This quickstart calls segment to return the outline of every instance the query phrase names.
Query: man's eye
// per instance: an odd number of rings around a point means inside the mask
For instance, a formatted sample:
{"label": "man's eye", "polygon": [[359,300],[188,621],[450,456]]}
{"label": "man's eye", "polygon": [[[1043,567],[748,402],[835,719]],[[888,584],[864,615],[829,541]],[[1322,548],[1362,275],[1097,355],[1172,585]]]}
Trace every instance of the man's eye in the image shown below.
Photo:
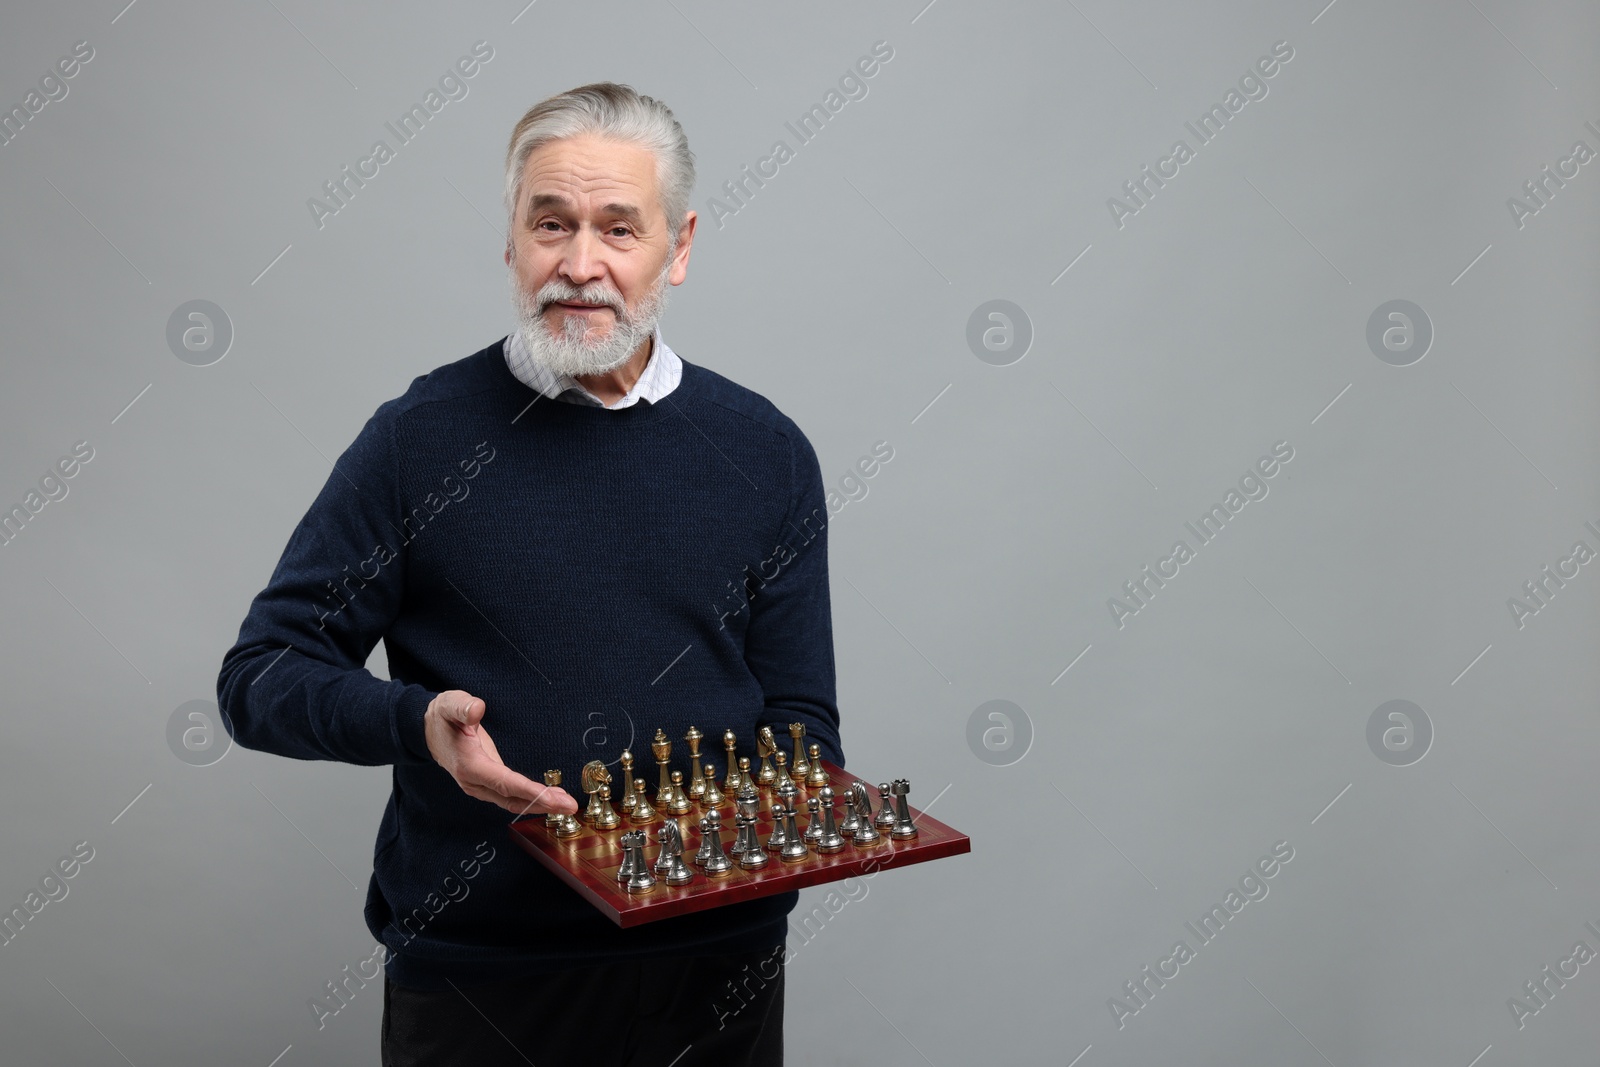
{"label": "man's eye", "polygon": [[619,231],[623,236],[631,235],[631,230],[624,226],[617,226],[612,228],[611,232],[616,235]]}

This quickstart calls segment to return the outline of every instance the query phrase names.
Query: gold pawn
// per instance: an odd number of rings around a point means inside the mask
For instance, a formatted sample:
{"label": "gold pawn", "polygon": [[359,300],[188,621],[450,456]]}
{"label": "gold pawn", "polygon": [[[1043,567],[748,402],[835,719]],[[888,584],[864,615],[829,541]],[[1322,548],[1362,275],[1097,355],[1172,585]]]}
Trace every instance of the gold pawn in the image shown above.
{"label": "gold pawn", "polygon": [[630,750],[624,749],[621,754],[620,761],[622,765],[624,774],[620,804],[623,815],[631,813],[636,802],[632,773],[633,757]]}
{"label": "gold pawn", "polygon": [[709,810],[719,809],[726,802],[726,798],[718,787],[714,771],[714,764],[706,763],[705,768],[705,791],[700,800],[703,807]]}
{"label": "gold pawn", "polygon": [[804,722],[789,723],[789,733],[794,743],[794,754],[792,762],[792,774],[803,777],[808,773],[809,769],[802,746],[802,739],[805,735],[806,729]]}
{"label": "gold pawn", "polygon": [[739,777],[740,761],[736,754],[736,736],[732,728],[724,731],[723,739],[727,754],[727,776],[723,788],[724,793],[729,796],[737,796],[741,782]]}
{"label": "gold pawn", "polygon": [[680,770],[672,770],[671,775],[671,795],[665,806],[665,810],[668,815],[675,817],[689,813],[692,807],[691,802],[682,784],[684,773]]}
{"label": "gold pawn", "polygon": [[795,783],[788,770],[788,761],[785,753],[780,750],[775,753],[776,768],[773,786],[775,790],[781,791],[787,782],[793,787]]}
{"label": "gold pawn", "polygon": [[805,778],[808,787],[819,787],[829,784],[830,777],[823,767],[819,744],[813,743],[809,745],[810,769]]}
{"label": "gold pawn", "polygon": [[599,799],[599,811],[593,823],[594,827],[598,830],[614,830],[621,824],[621,818],[613,808],[610,802],[610,785],[602,782],[596,794]]}
{"label": "gold pawn", "polygon": [[[736,789],[742,791],[743,784],[749,784],[752,788],[756,788],[756,784],[755,780],[752,776],[750,768],[750,758],[742,756],[738,758],[740,778],[739,783]],[[738,793],[736,790],[733,795],[737,797]]]}
{"label": "gold pawn", "polygon": [[634,782],[634,790],[635,802],[630,813],[630,820],[637,824],[645,824],[655,820],[656,814],[647,797],[645,781],[637,778]]}
{"label": "gold pawn", "polygon": [[685,737],[690,750],[691,774],[690,781],[687,791],[688,798],[693,801],[698,801],[705,793],[705,782],[700,760],[699,745],[704,735],[697,727],[691,725]]}

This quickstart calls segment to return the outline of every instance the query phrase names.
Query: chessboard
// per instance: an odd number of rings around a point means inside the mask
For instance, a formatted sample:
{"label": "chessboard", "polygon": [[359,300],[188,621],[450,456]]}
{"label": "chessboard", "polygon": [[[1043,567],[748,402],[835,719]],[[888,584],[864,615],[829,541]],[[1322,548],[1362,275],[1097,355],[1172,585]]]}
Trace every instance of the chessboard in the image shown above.
{"label": "chessboard", "polygon": [[[653,864],[659,854],[658,836],[665,823],[661,811],[642,824],[625,815],[616,829],[602,830],[584,821],[577,836],[560,838],[542,815],[511,822],[509,829],[516,844],[623,928],[732,903],[969,852],[971,839],[906,802],[915,837],[894,837],[886,827],[872,844],[856,845],[851,834],[844,834],[842,850],[824,854],[809,840],[803,858],[782,859],[777,852],[768,852],[769,861],[762,869],[744,869],[734,853],[736,798],[729,796],[716,808],[722,820],[718,837],[733,863],[729,870],[709,876],[692,858],[702,847],[700,821],[711,808],[697,802],[689,813],[677,816],[683,861],[693,874],[687,884],[671,885],[661,876],[648,889],[629,891],[617,877],[624,860],[623,833],[642,830],[645,858]],[[879,797],[878,787],[822,759],[838,809],[854,783],[862,782],[871,798]],[[762,787],[755,830],[764,845],[773,833],[772,789]],[[821,791],[796,778],[797,828],[803,833],[809,822],[808,799]]]}

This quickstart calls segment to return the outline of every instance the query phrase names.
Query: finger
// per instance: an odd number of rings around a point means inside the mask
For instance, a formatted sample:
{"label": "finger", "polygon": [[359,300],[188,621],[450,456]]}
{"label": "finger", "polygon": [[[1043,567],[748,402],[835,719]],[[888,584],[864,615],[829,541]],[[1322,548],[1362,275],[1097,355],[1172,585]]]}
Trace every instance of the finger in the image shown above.
{"label": "finger", "polygon": [[466,776],[473,784],[490,790],[518,806],[527,805],[530,811],[536,809],[541,813],[556,812],[575,814],[577,810],[576,801],[562,789],[541,785],[501,764],[486,763],[467,768]]}
{"label": "finger", "polygon": [[[576,810],[576,803],[559,790],[547,790],[543,797],[536,799],[502,795],[491,787],[467,783],[463,788],[469,795],[502,808],[517,816],[530,815],[540,815],[562,811],[564,807],[570,809],[564,812],[572,815]],[[564,805],[560,802],[563,797],[568,803]]]}
{"label": "finger", "polygon": [[484,701],[460,690],[441,694],[444,699],[442,709],[447,719],[465,734],[472,735],[477,732],[477,725],[487,709]]}

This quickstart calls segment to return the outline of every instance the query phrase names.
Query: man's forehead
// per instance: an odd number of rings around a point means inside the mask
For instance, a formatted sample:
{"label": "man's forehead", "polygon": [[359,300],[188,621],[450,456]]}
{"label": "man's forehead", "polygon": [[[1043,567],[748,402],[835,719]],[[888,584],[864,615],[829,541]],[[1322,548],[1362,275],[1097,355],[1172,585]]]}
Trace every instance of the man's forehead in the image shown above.
{"label": "man's forehead", "polygon": [[593,137],[580,137],[557,140],[534,151],[528,158],[524,172],[524,185],[532,196],[565,198],[570,207],[575,196],[590,201],[607,199],[640,206],[653,195],[655,187],[655,163],[653,153],[639,146]]}

